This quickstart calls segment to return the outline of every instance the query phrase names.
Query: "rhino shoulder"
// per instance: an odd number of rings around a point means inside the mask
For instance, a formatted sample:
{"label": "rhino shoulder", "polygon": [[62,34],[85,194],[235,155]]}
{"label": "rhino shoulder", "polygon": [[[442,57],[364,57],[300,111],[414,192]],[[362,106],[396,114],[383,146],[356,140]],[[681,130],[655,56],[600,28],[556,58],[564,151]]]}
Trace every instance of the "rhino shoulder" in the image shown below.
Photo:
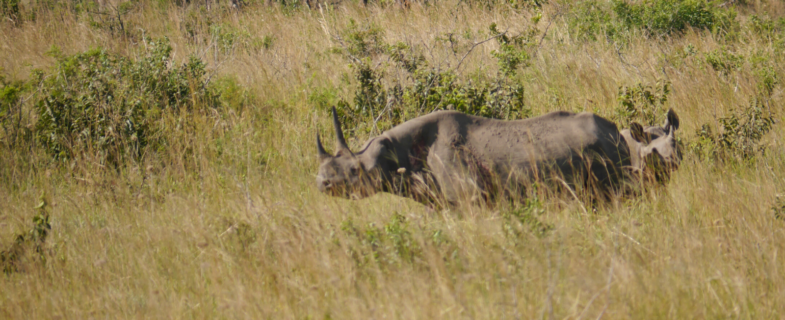
{"label": "rhino shoulder", "polygon": [[594,133],[602,135],[607,134],[611,134],[618,135],[619,131],[617,125],[613,122],[600,116],[590,112],[581,112],[576,115],[576,118],[580,120],[578,121],[582,124],[588,129]]}

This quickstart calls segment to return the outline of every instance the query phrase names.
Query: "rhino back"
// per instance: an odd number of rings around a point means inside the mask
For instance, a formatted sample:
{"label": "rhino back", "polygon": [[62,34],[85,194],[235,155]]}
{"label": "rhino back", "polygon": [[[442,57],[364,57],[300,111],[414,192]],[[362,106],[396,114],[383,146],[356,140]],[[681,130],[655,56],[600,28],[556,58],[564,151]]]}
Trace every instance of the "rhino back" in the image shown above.
{"label": "rhino back", "polygon": [[[451,111],[440,111],[408,121],[384,133],[395,142],[399,165],[417,171],[426,165],[427,159],[438,159],[439,164],[428,162],[429,167],[440,166],[467,166],[493,171],[499,175],[508,175],[512,169],[532,174],[535,169],[539,171],[556,169],[566,176],[572,176],[581,165],[588,151],[598,154],[614,166],[621,166],[628,157],[626,144],[618,144],[621,139],[615,123],[590,113],[553,112],[542,116],[522,120],[508,121],[484,118]],[[461,163],[446,164],[451,158]]]}
{"label": "rhino back", "polygon": [[484,160],[485,164],[495,167],[498,174],[508,174],[510,170],[522,170],[529,173],[533,170],[546,171],[555,169],[566,176],[571,176],[580,171],[584,171],[583,165],[588,154],[597,155],[614,166],[622,166],[626,151],[619,149],[620,136],[615,124],[591,113],[554,112],[538,117],[514,121],[503,121],[495,120],[468,128],[467,148]]}

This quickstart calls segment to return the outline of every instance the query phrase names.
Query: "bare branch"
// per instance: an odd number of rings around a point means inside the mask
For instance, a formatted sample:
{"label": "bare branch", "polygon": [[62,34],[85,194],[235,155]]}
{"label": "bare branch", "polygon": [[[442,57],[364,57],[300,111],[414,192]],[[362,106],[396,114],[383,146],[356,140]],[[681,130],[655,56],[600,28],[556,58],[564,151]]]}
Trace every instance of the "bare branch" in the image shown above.
{"label": "bare branch", "polygon": [[476,47],[487,42],[495,39],[505,35],[507,34],[507,30],[505,30],[505,31],[479,42],[474,43],[467,53],[463,56],[459,62],[453,70],[453,71],[457,71],[458,70],[465,59]]}

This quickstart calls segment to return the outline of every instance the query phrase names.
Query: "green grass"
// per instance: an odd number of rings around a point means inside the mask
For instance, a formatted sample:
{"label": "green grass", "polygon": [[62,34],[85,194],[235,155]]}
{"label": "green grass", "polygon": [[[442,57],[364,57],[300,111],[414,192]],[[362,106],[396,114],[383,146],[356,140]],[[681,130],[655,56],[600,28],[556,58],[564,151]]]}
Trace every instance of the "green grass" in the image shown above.
{"label": "green grass", "polygon": [[[0,20],[0,121],[0,252],[10,248],[18,236],[34,230],[33,217],[45,211],[52,227],[38,255],[30,243],[15,272],[0,274],[0,318],[295,318],[299,319],[396,318],[717,318],[776,319],[785,316],[785,220],[777,217],[785,190],[784,99],[780,75],[785,73],[781,24],[785,6],[777,0],[738,3],[732,33],[695,26],[657,37],[634,25],[609,37],[599,33],[591,37],[574,33],[580,12],[576,3],[551,1],[541,7],[463,2],[413,3],[409,9],[374,4],[367,8],[351,0],[321,9],[251,2],[237,12],[224,2],[207,7],[150,1],[80,7],[59,4],[46,8],[23,0],[13,21]],[[569,196],[543,192],[536,198],[496,206],[468,205],[450,210],[433,210],[411,200],[383,193],[356,202],[320,194],[315,185],[317,161],[314,133],[320,132],[330,147],[333,135],[327,109],[335,103],[352,116],[357,128],[347,128],[349,145],[355,149],[376,132],[355,101],[362,88],[338,38],[361,26],[381,29],[379,44],[404,44],[424,57],[424,70],[452,71],[464,88],[500,79],[523,85],[523,107],[534,116],[556,110],[591,111],[624,123],[631,105],[645,113],[674,107],[682,120],[678,134],[688,147],[704,124],[720,131],[721,123],[758,98],[775,122],[755,143],[753,156],[700,156],[687,147],[684,162],[668,184],[647,188],[641,194],[592,207]],[[36,79],[52,79],[59,60],[51,55],[53,45],[68,58],[100,46],[113,56],[137,59],[155,39],[168,37],[175,68],[195,57],[205,63],[205,76],[223,96],[215,100],[192,99],[190,107],[165,109],[160,103],[145,107],[164,111],[148,119],[161,141],[114,165],[102,158],[99,147],[87,147],[68,158],[55,158],[38,139],[36,104],[46,91]],[[384,50],[362,57],[379,73],[381,89],[412,86],[415,79]],[[622,87],[653,91],[669,82],[667,99],[648,104],[619,94]],[[419,114],[418,107],[397,103],[395,116],[379,122],[389,127]],[[497,31],[531,40],[503,43],[490,39],[493,22]],[[621,23],[609,3],[599,2],[608,19]],[[731,10],[709,1],[707,8],[723,14]],[[583,25],[580,29],[605,32],[602,25]]]}

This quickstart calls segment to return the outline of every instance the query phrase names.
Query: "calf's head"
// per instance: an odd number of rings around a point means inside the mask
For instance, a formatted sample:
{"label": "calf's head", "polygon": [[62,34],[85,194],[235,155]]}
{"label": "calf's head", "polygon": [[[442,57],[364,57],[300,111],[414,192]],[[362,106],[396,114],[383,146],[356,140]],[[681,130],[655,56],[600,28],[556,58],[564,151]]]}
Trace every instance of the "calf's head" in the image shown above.
{"label": "calf's head", "polygon": [[659,179],[668,177],[669,173],[678,168],[681,160],[681,156],[675,135],[675,131],[679,128],[679,118],[672,109],[668,111],[665,123],[662,127],[658,126],[650,126],[644,129],[643,126],[637,123],[632,123],[630,129],[630,135],[637,145],[637,148],[630,148],[632,153],[637,151],[637,154],[632,156],[638,161],[633,161],[633,165],[639,170],[651,170],[655,175]]}
{"label": "calf's head", "polygon": [[316,179],[317,185],[320,191],[334,196],[350,198],[363,198],[371,195],[384,188],[384,181],[389,177],[391,164],[387,156],[391,146],[390,140],[384,137],[378,137],[369,141],[361,151],[354,153],[350,150],[344,138],[335,108],[333,107],[332,112],[333,122],[336,134],[336,154],[332,155],[326,152],[317,133],[317,148],[320,164]]}

